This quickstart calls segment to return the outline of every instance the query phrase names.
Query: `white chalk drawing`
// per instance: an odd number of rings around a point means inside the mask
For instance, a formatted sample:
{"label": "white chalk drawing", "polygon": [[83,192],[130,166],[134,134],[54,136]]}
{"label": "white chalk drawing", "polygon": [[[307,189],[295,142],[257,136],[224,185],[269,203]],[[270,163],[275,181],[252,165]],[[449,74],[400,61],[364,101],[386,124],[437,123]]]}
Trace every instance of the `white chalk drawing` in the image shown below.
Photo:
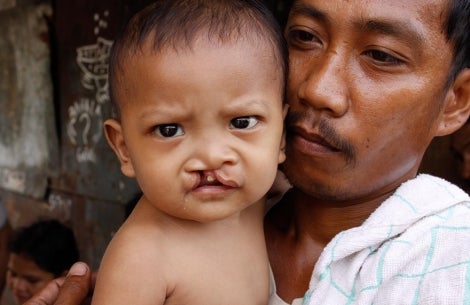
{"label": "white chalk drawing", "polygon": [[61,194],[52,192],[49,196],[48,199],[48,205],[49,205],[48,209],[50,212],[59,211],[63,211],[65,219],[70,219],[72,207],[72,201],[71,199],[66,197]]}
{"label": "white chalk drawing", "polygon": [[95,13],[93,17],[95,24],[94,33],[97,38],[94,44],[81,46],[76,49],[77,53],[76,61],[81,73],[81,83],[84,88],[93,92],[93,98],[85,97],[78,98],[68,110],[69,120],[67,127],[67,134],[70,141],[76,148],[76,159],[79,163],[90,162],[97,163],[97,157],[94,148],[102,137],[102,123],[103,119],[102,110],[102,105],[109,103],[108,80],[108,65],[110,52],[113,41],[99,36],[100,30],[107,28],[108,24],[105,18],[109,17],[109,12],[105,10],[103,14]]}
{"label": "white chalk drawing", "polygon": [[107,21],[104,19],[102,18],[107,18],[109,15],[109,11],[105,10],[102,16],[99,15],[101,14],[95,13],[94,16],[95,17],[93,17],[96,24],[94,29],[94,33],[95,35],[99,35],[100,34],[100,30],[101,28],[106,29],[108,25]]}
{"label": "white chalk drawing", "polygon": [[24,193],[26,189],[26,173],[22,171],[13,170],[7,169],[4,169],[0,170],[0,179],[2,187],[6,189],[22,193]]}
{"label": "white chalk drawing", "polygon": [[113,42],[98,36],[96,44],[84,46],[77,48],[77,62],[82,72],[82,77],[81,81],[83,86],[87,89],[96,91],[96,100],[101,104],[105,103],[109,101],[108,82],[108,63],[110,50]]}
{"label": "white chalk drawing", "polygon": [[72,144],[77,147],[76,152],[76,158],[78,162],[97,162],[96,154],[94,151],[94,146],[102,138],[102,126],[103,118],[101,109],[101,105],[94,100],[85,98],[81,98],[81,99],[68,108],[69,122],[67,126],[67,134]]}

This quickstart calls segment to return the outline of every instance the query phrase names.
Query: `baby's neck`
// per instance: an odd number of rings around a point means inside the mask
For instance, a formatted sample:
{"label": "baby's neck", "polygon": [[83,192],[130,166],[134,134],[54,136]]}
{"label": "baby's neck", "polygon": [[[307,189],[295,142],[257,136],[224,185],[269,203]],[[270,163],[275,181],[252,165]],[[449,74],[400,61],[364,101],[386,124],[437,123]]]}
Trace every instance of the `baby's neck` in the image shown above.
{"label": "baby's neck", "polygon": [[224,218],[216,219],[200,219],[196,220],[186,219],[167,214],[157,209],[144,199],[140,200],[130,218],[139,218],[141,222],[145,217],[151,226],[158,226],[161,230],[171,232],[183,232],[190,235],[194,234],[197,235],[203,234],[208,236],[214,233],[214,239],[220,232],[226,239],[228,234],[234,234],[238,231],[243,234],[250,234],[250,230],[262,230],[265,210],[265,200],[264,198],[244,209],[234,213]]}

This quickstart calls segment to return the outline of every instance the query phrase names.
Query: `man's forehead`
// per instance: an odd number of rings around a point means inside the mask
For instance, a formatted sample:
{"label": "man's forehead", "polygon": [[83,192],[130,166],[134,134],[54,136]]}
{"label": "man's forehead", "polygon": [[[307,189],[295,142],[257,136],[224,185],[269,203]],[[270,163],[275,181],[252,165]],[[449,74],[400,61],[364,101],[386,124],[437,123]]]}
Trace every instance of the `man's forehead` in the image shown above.
{"label": "man's forehead", "polygon": [[[395,37],[410,44],[425,48],[434,47],[439,44],[441,47],[440,52],[444,52],[442,45],[448,43],[444,29],[447,17],[448,0],[327,0],[295,0],[292,6],[291,15],[309,18],[331,26],[339,30],[352,28],[359,33],[369,33]],[[452,52],[450,44],[448,51]]]}
{"label": "man's forehead", "polygon": [[[378,17],[383,16],[395,16],[395,19],[404,19],[411,14],[432,17],[434,23],[439,23],[440,19],[445,19],[449,6],[449,0],[326,0],[294,0],[291,12],[300,12],[296,9],[311,7],[322,13],[322,8],[330,8],[342,13],[346,13],[352,16],[360,14],[365,18],[372,16]],[[439,17],[437,19],[433,17]]]}

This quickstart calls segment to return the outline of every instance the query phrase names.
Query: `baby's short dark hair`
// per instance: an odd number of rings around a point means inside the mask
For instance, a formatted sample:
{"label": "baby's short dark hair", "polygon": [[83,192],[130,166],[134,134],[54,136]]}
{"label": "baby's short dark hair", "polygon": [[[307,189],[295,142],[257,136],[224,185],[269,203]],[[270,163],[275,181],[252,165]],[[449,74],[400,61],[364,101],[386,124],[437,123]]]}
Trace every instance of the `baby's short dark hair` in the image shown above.
{"label": "baby's short dark hair", "polygon": [[130,56],[137,55],[142,52],[143,46],[150,42],[153,52],[171,49],[178,50],[192,47],[193,43],[204,34],[210,41],[223,43],[249,38],[254,42],[260,41],[264,43],[269,43],[272,47],[274,58],[279,64],[283,78],[282,85],[284,85],[288,67],[287,60],[287,49],[280,26],[270,10],[266,7],[262,0],[157,0],[139,12],[130,19],[123,31],[115,41],[112,48],[110,58],[109,78],[110,96],[118,119],[120,114],[119,104],[116,100],[116,88],[124,61]]}

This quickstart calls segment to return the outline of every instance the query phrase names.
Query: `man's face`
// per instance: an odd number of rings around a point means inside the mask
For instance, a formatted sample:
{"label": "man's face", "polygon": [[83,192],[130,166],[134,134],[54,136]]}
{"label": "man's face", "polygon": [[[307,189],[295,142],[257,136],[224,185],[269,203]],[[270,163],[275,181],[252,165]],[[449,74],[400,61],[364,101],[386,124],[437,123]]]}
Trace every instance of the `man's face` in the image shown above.
{"label": "man's face", "polygon": [[425,150],[434,136],[440,133],[439,122],[442,117],[442,102],[446,95],[445,86],[452,57],[452,47],[446,40],[443,29],[446,15],[446,2],[442,0],[358,0],[354,1],[334,0],[299,0],[294,3],[285,32],[289,47],[290,59],[290,72],[287,97],[290,104],[290,114],[287,121],[288,127],[286,173],[293,184],[308,194],[320,198],[334,200],[358,200],[383,195],[396,188],[399,184],[415,175]]}

